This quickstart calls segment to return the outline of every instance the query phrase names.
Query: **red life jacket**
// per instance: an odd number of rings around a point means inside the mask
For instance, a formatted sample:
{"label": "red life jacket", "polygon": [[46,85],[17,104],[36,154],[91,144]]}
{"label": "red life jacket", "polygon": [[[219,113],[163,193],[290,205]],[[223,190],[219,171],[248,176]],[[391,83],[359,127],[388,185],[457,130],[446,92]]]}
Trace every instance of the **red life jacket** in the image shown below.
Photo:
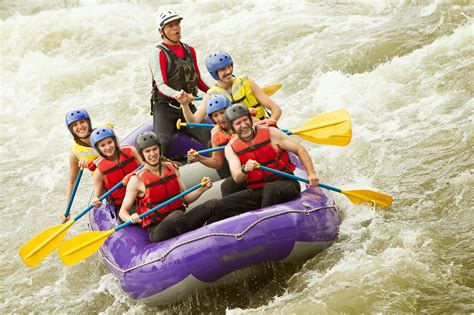
{"label": "red life jacket", "polygon": [[[137,175],[145,185],[145,194],[142,198],[138,198],[137,212],[140,215],[154,207],[164,202],[181,193],[178,178],[174,166],[170,163],[165,163],[162,176],[155,175],[145,168],[136,173]],[[183,199],[181,198],[161,208],[142,219],[140,223],[143,229],[153,223],[158,223],[173,211],[179,209],[183,209]]]}
{"label": "red life jacket", "polygon": [[[119,162],[113,161],[100,156],[93,161],[95,167],[101,171],[103,175],[104,185],[106,190],[109,190],[122,180],[126,175],[133,172],[139,165],[133,154],[132,148],[129,146],[124,146],[120,148],[119,155]],[[108,196],[117,209],[121,206],[127,189],[123,186],[114,191]]]}
{"label": "red life jacket", "polygon": [[[238,157],[242,165],[243,165],[250,159],[257,161],[261,165],[285,172],[293,172],[295,168],[294,164],[291,162],[287,151],[276,149],[271,143],[269,127],[267,126],[257,126],[255,137],[250,143],[246,143],[236,136],[230,141],[231,147]],[[252,189],[262,188],[266,183],[282,179],[281,175],[278,175],[258,169],[255,169],[248,174],[247,179],[247,186]]]}

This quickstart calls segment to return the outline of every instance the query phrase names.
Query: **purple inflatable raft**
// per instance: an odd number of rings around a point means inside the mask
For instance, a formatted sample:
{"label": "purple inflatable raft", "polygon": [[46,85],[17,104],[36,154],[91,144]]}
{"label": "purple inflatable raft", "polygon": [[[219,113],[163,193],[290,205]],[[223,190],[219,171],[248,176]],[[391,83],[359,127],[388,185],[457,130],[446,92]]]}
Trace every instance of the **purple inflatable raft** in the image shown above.
{"label": "purple inflatable raft", "polygon": [[[337,236],[340,223],[339,213],[328,191],[318,188],[311,188],[302,184],[302,191],[299,197],[289,202],[245,213],[201,228],[168,240],[157,243],[150,243],[147,231],[138,226],[129,226],[111,235],[100,249],[100,254],[111,273],[117,277],[123,290],[132,298],[148,304],[166,304],[175,302],[194,292],[213,286],[235,283],[256,272],[265,262],[285,263],[297,262],[314,256],[330,246]],[[214,179],[214,187],[206,192],[191,207],[213,198],[221,198],[219,177],[216,172],[198,163],[180,167],[181,174],[188,188],[198,183],[204,175]],[[89,218],[91,231],[108,230],[121,223],[113,206],[105,205],[90,212]],[[190,148],[201,149],[202,145],[183,134],[176,134],[173,139],[172,153],[177,155],[185,153]],[[139,132],[152,130],[152,124],[146,124],[136,130],[120,143],[134,145],[134,139]],[[291,154],[291,159],[298,166],[295,175],[307,177],[297,157]]]}

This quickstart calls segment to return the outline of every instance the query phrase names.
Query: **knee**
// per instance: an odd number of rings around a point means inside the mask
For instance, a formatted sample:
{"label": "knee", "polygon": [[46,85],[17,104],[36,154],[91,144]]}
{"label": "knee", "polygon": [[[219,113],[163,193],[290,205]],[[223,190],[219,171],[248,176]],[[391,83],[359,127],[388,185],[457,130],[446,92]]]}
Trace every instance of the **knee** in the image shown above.
{"label": "knee", "polygon": [[210,224],[219,221],[228,217],[226,214],[225,207],[224,203],[219,199],[215,199],[207,201],[206,205],[211,211],[210,215],[207,221],[207,224]]}
{"label": "knee", "polygon": [[212,211],[217,211],[224,208],[224,206],[223,202],[219,199],[212,199],[205,202],[205,207],[214,210]]}
{"label": "knee", "polygon": [[262,189],[262,193],[265,194],[276,194],[278,192],[278,188],[276,182],[269,182],[271,183],[267,183]]}
{"label": "knee", "polygon": [[186,220],[186,218],[183,211],[179,210],[175,210],[169,215],[169,219],[173,221],[174,223],[178,223],[182,222]]}

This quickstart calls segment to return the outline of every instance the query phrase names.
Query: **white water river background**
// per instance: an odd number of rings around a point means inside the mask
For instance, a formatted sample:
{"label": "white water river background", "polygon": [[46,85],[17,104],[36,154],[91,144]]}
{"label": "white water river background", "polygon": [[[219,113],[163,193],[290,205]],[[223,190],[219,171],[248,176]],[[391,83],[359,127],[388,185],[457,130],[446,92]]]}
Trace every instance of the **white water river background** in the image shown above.
{"label": "white water river background", "polygon": [[[474,312],[473,213],[474,117],[474,3],[470,1],[195,1],[165,2],[143,1],[124,2],[96,1],[0,1],[1,82],[0,133],[1,210],[0,271],[0,313],[96,313],[115,314],[152,313],[175,314],[205,313],[252,314],[417,313],[433,314]],[[173,305],[149,306],[130,299],[121,290],[118,282],[95,255],[72,267],[63,266],[56,251],[34,268],[25,267],[18,254],[20,246],[42,231],[59,223],[59,216],[65,209],[65,188],[68,175],[68,158],[72,140],[64,124],[64,113],[76,107],[86,107],[95,123],[113,121],[118,137],[123,137],[140,124],[151,120],[149,102],[151,86],[147,57],[160,40],[155,24],[156,10],[164,3],[182,15],[182,41],[195,47],[203,79],[210,84],[214,83],[205,68],[205,55],[223,49],[233,56],[235,75],[246,73],[261,86],[282,83],[283,87],[272,98],[284,109],[280,127],[294,129],[316,115],[344,108],[350,112],[353,124],[353,141],[346,147],[322,146],[296,138],[310,153],[322,182],[341,188],[366,188],[387,193],[395,198],[392,207],[388,209],[353,204],[343,195],[332,193],[341,210],[342,222],[338,237],[332,246],[320,254],[297,266],[275,267],[266,273],[233,286],[203,291]],[[85,173],[71,210],[74,216],[87,207],[92,185],[91,175]],[[71,227],[66,238],[88,231],[86,217]]]}

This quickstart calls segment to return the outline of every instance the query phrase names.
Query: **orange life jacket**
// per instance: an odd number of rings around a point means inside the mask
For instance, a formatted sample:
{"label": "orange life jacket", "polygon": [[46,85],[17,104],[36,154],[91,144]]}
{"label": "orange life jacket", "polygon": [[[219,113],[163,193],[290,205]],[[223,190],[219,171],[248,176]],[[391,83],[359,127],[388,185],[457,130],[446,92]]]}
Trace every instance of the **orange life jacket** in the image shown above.
{"label": "orange life jacket", "polygon": [[[216,147],[224,146],[229,142],[232,137],[232,135],[230,135],[224,131],[218,126],[217,125],[212,129],[211,133],[212,141],[218,146]],[[222,154],[224,155],[224,150],[221,150]]]}
{"label": "orange life jacket", "polygon": [[[242,165],[243,165],[250,159],[257,161],[261,165],[285,172],[293,172],[295,168],[294,164],[291,162],[287,151],[276,149],[271,143],[269,127],[267,126],[255,126],[256,133],[254,139],[249,143],[244,142],[238,137],[234,137],[230,142],[232,148],[238,157]],[[262,188],[266,183],[282,179],[281,175],[277,175],[257,168],[249,173],[246,180],[248,188],[255,189]]]}
{"label": "orange life jacket", "polygon": [[[132,147],[128,146],[124,146],[120,148],[119,155],[119,162],[110,160],[101,156],[93,160],[93,169],[98,168],[103,174],[104,185],[106,190],[109,190],[122,180],[127,174],[131,173],[138,168],[139,165],[133,154]],[[118,210],[122,203],[127,189],[123,186],[110,193],[109,198]]]}
{"label": "orange life jacket", "polygon": [[[145,185],[145,195],[141,198],[137,198],[137,211],[139,215],[164,202],[181,193],[175,167],[170,163],[164,163],[163,174],[160,176],[156,175],[145,169],[140,170],[136,174]],[[143,229],[153,223],[159,223],[168,215],[175,210],[183,208],[183,199],[181,198],[161,208],[142,219],[140,223]]]}

